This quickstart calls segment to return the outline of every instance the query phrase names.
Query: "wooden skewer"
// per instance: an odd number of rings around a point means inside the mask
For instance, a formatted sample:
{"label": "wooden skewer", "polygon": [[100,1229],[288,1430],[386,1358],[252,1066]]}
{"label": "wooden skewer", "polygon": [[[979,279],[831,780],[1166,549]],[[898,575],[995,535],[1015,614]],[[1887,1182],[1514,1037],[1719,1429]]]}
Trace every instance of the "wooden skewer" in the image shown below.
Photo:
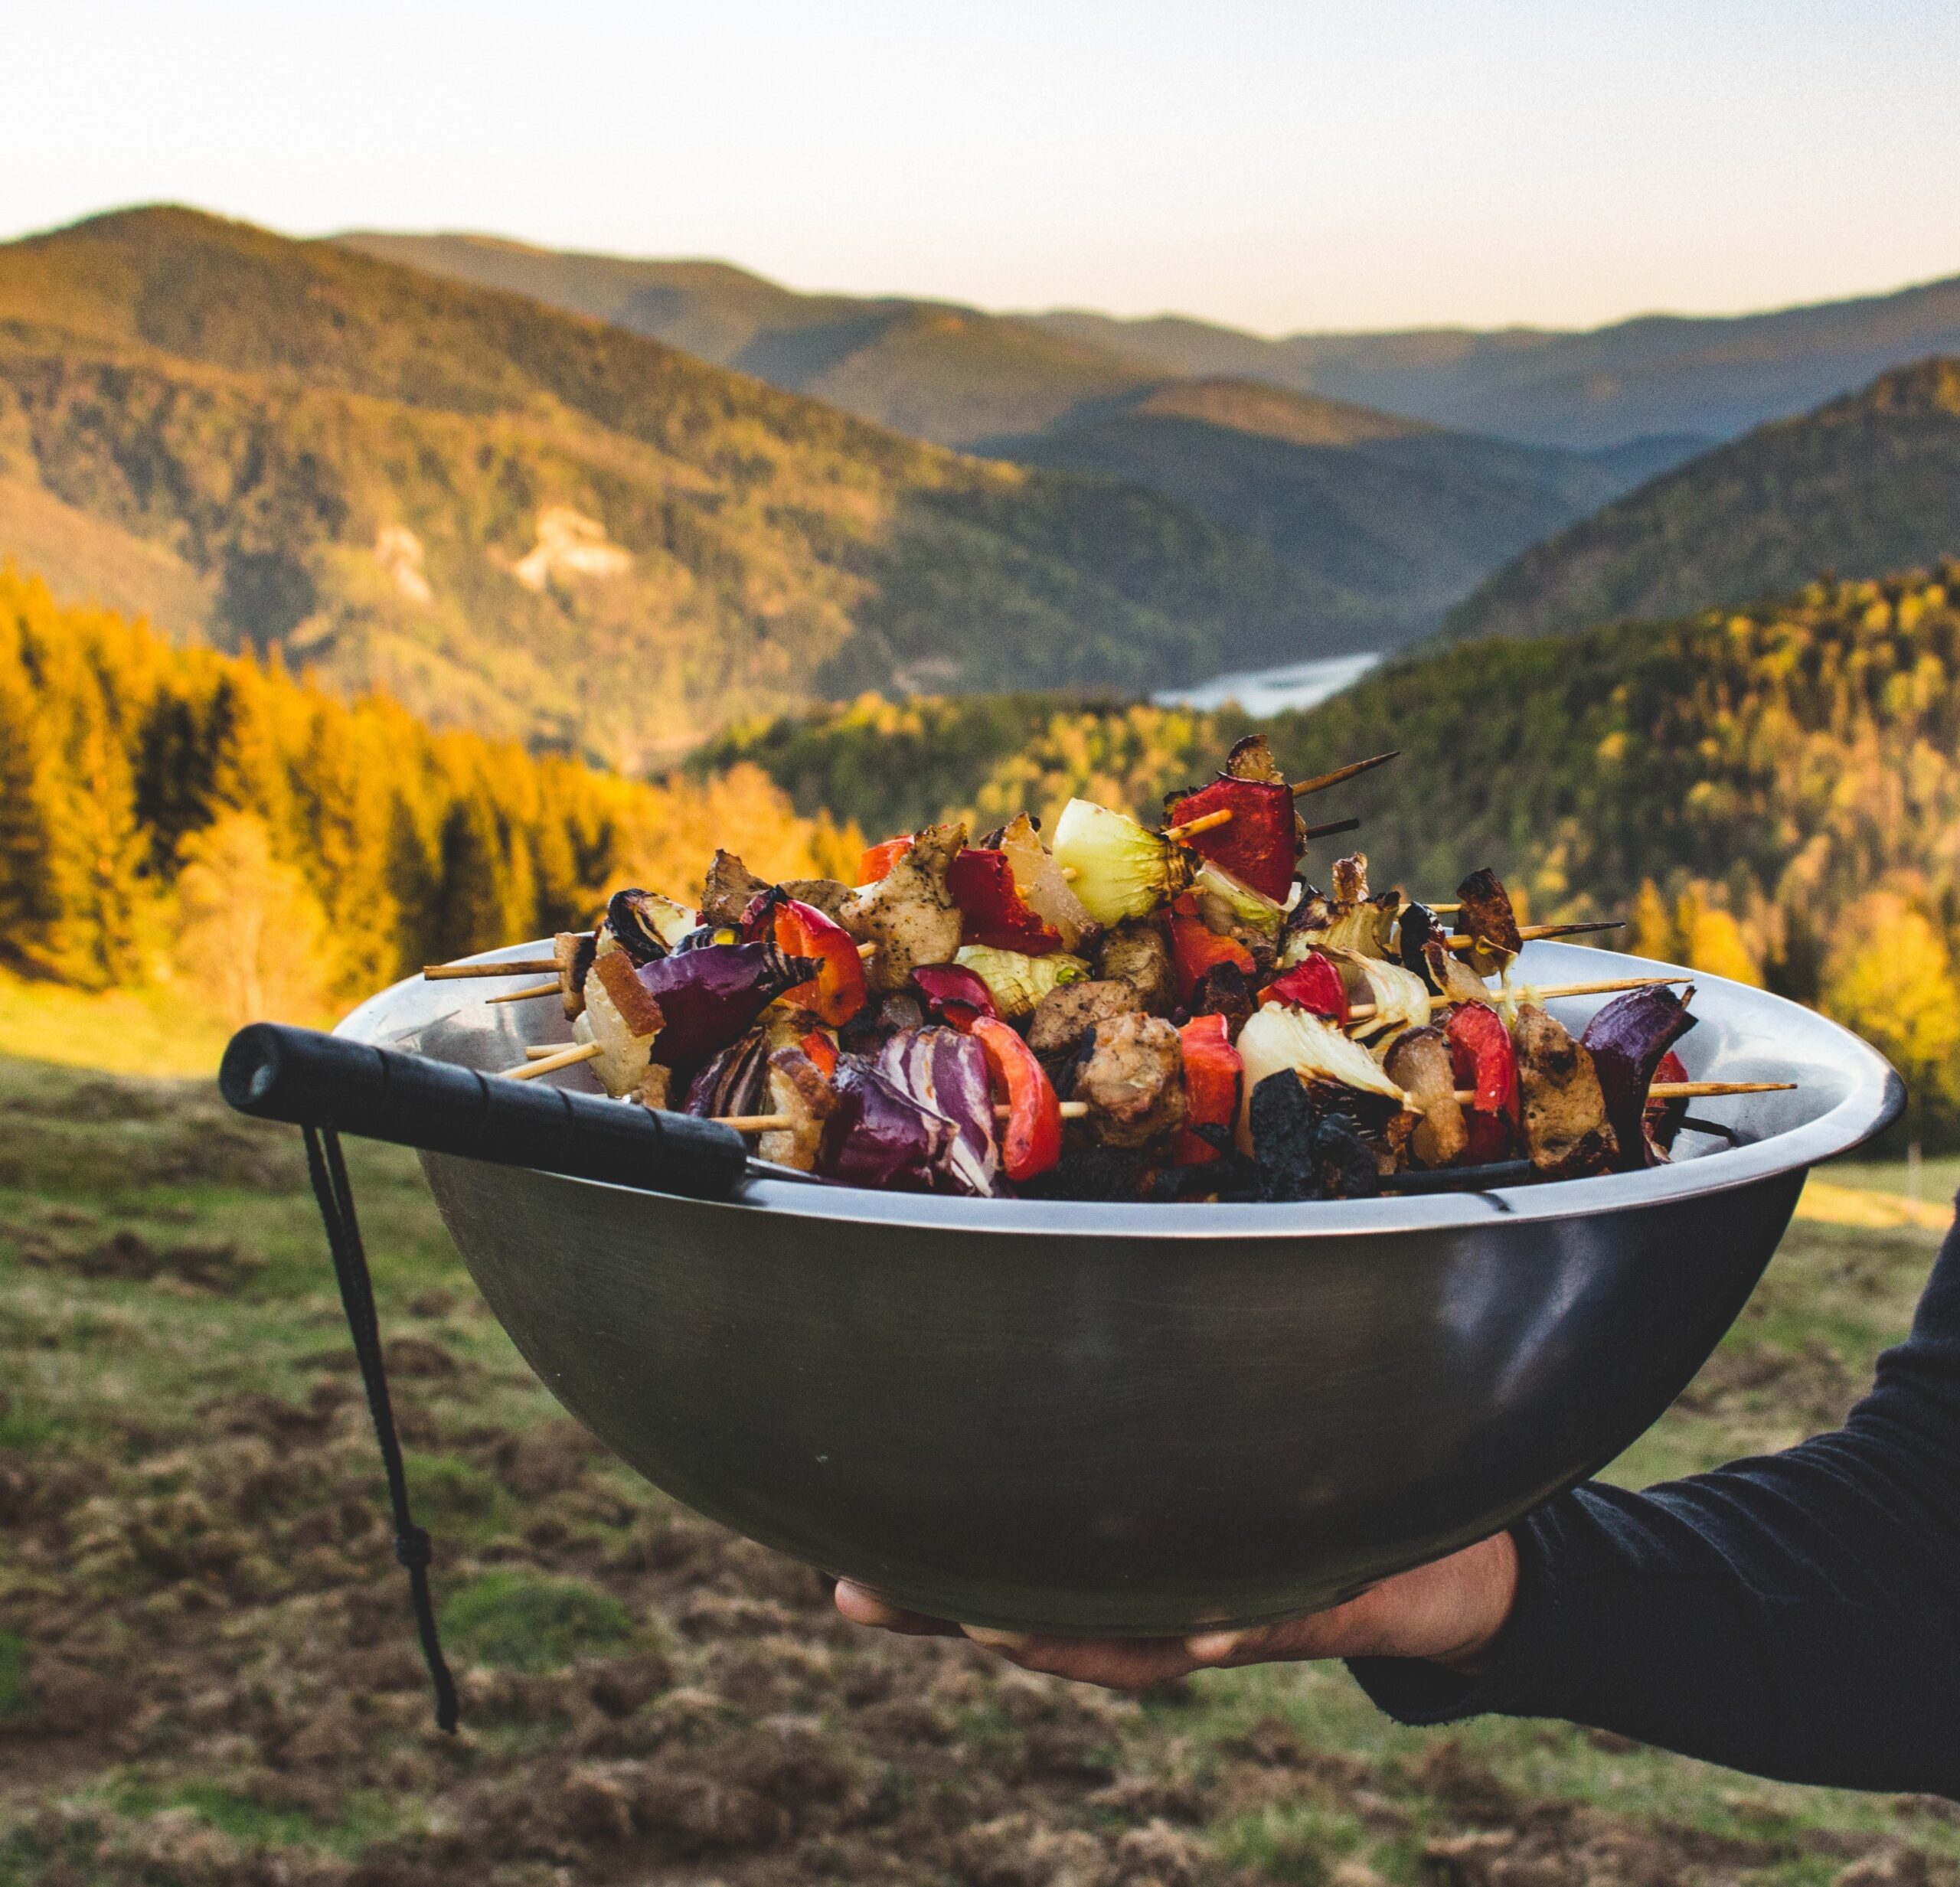
{"label": "wooden skewer", "polygon": [[486,1004],[505,1004],[560,994],[562,984],[555,981],[496,995],[485,999]]}
{"label": "wooden skewer", "polygon": [[603,1052],[603,1045],[594,1042],[573,1045],[557,1050],[518,1067],[500,1071],[508,1078],[522,1081],[593,1059]]}
{"label": "wooden skewer", "polygon": [[1219,828],[1230,821],[1233,816],[1233,808],[1224,808],[1185,822],[1165,828],[1160,836],[1172,842],[1181,842],[1189,837]]}
{"label": "wooden skewer", "polygon": [[555,973],[559,967],[555,958],[534,958],[485,963],[452,963],[425,966],[422,972],[425,980],[450,980],[505,977],[515,975]]}
{"label": "wooden skewer", "polygon": [[[1509,993],[1524,999],[1537,1001],[1584,994],[1613,993],[1638,988],[1692,983],[1694,978],[1686,975],[1658,978],[1640,978],[1592,981],[1539,988],[1519,985]],[[1366,1003],[1351,1005],[1349,1012],[1349,1021],[1364,1021],[1376,1016],[1377,1004]],[[1457,1000],[1445,996],[1432,997],[1432,1006],[1449,1006]],[[1492,991],[1491,994],[1494,1001],[1505,992]]]}
{"label": "wooden skewer", "polygon": [[1391,750],[1341,767],[1326,774],[1294,785],[1291,789],[1295,797],[1304,796],[1336,785],[1380,766],[1398,756],[1400,750]]}
{"label": "wooden skewer", "polygon": [[[1799,1085],[1791,1082],[1684,1082],[1651,1083],[1647,1094],[1650,1100],[1671,1101],[1793,1090]],[[1459,1104],[1468,1105],[1475,1099],[1475,1090],[1458,1089],[1453,1096]]]}
{"label": "wooden skewer", "polygon": [[[1591,920],[1520,926],[1520,939],[1525,941],[1604,931],[1624,927],[1625,920]],[[1445,939],[1446,947],[1454,951],[1469,948],[1478,940],[1465,934],[1454,934]]]}
{"label": "wooden skewer", "polygon": [[1351,817],[1320,824],[1307,826],[1305,829],[1305,836],[1308,841],[1346,832],[1357,828],[1362,822],[1358,817]]}

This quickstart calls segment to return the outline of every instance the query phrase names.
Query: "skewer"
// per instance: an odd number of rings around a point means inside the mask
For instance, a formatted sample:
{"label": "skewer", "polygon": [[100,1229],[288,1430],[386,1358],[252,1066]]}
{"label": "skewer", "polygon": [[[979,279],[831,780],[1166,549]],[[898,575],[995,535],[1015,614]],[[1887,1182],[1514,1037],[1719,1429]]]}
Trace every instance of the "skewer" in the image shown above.
{"label": "skewer", "polygon": [[1165,828],[1161,835],[1168,841],[1181,842],[1189,837],[1217,828],[1230,821],[1233,816],[1233,808],[1224,808],[1185,822]]}
{"label": "skewer", "polygon": [[554,958],[512,960],[487,963],[451,963],[425,966],[421,973],[426,980],[451,980],[505,977],[511,975],[555,973],[559,967]]}
{"label": "skewer", "polygon": [[[1523,942],[1624,928],[1625,920],[1590,920],[1520,926],[1519,934]],[[1466,934],[1453,934],[1446,939],[1446,947],[1454,951],[1469,948],[1478,940]]]}
{"label": "skewer", "polygon": [[554,981],[551,983],[534,986],[514,991],[502,993],[485,999],[486,1004],[505,1004],[561,994],[561,985]]}
{"label": "skewer", "polygon": [[569,1046],[554,1051],[518,1067],[499,1071],[508,1079],[525,1080],[593,1059],[603,1052],[603,1044],[594,1042]]}
{"label": "skewer", "polygon": [[[1793,1090],[1799,1085],[1791,1082],[1653,1082],[1648,1090],[1648,1100],[1672,1101]],[[1475,1099],[1475,1089],[1458,1089],[1453,1097],[1461,1105],[1468,1105]]]}
{"label": "skewer", "polygon": [[1295,797],[1301,797],[1334,786],[1379,766],[1398,756],[1400,749],[1389,751],[1344,766],[1330,772],[1294,785],[1291,789]]}
{"label": "skewer", "polygon": [[1311,825],[1305,828],[1305,836],[1308,841],[1346,832],[1357,828],[1362,822],[1357,816],[1345,818],[1316,825]]}
{"label": "skewer", "polygon": [[[1691,975],[1655,978],[1638,978],[1592,981],[1539,988],[1518,984],[1508,991],[1494,991],[1489,992],[1494,1002],[1506,993],[1520,999],[1536,1001],[1586,994],[1614,993],[1634,988],[1693,982]],[[1352,1004],[1348,1013],[1350,1022],[1368,1020],[1376,1014],[1377,1005],[1370,1003]],[[1432,997],[1432,1006],[1449,1006],[1456,1000],[1446,996]]]}

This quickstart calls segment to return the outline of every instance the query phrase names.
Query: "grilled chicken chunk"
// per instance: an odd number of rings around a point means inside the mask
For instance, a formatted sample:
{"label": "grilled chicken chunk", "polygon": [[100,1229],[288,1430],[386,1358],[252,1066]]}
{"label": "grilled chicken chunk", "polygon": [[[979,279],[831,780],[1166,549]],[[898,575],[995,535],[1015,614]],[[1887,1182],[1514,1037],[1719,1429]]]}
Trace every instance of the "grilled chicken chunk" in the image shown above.
{"label": "grilled chicken chunk", "polygon": [[584,1010],[574,1023],[574,1040],[599,1043],[602,1053],[589,1064],[609,1095],[617,1098],[635,1095],[648,1069],[652,1043],[665,1022],[661,1007],[637,978],[630,959],[622,949],[597,954],[584,983]]}
{"label": "grilled chicken chunk", "polygon": [[1604,1095],[1589,1052],[1542,1007],[1529,1003],[1521,1006],[1512,1035],[1518,1071],[1525,1151],[1537,1171],[1549,1179],[1577,1177],[1607,1169],[1618,1151],[1618,1139],[1607,1119]]}
{"label": "grilled chicken chunk", "polygon": [[1118,981],[1084,981],[1058,986],[1042,998],[1034,1010],[1026,1037],[1031,1048],[1042,1057],[1066,1056],[1075,1050],[1088,1030],[1138,1007],[1137,992],[1126,982]]}
{"label": "grilled chicken chunk", "polygon": [[738,926],[753,899],[770,888],[768,882],[752,873],[737,856],[718,848],[710,864],[700,909],[704,921],[717,926]]}
{"label": "grilled chicken chunk", "polygon": [[1086,1126],[1093,1138],[1106,1145],[1138,1148],[1183,1125],[1187,1113],[1181,1045],[1176,1029],[1168,1021],[1132,1010],[1096,1025],[1086,1056],[1077,1066],[1073,1087],[1073,1097],[1088,1104]]}
{"label": "grilled chicken chunk", "polygon": [[814,1170],[825,1122],[837,1104],[837,1093],[808,1054],[798,1046],[776,1049],[769,1057],[767,1089],[769,1112],[790,1118],[792,1126],[760,1135],[756,1149],[760,1158],[805,1171]]}
{"label": "grilled chicken chunk", "polygon": [[1135,993],[1135,1006],[1155,1015],[1167,1014],[1177,1001],[1177,983],[1169,948],[1161,928],[1155,920],[1148,918],[1125,922],[1106,933],[1096,950],[1095,965],[1099,979],[1127,982]]}
{"label": "grilled chicken chunk", "polygon": [[1471,967],[1480,977],[1499,974],[1521,949],[1523,942],[1510,897],[1501,882],[1488,869],[1481,869],[1467,877],[1458,888],[1460,909],[1458,921],[1462,932],[1473,940],[1469,954]]}
{"label": "grilled chicken chunk", "polygon": [[855,939],[877,946],[866,968],[867,984],[874,993],[896,992],[906,988],[915,966],[952,961],[960,947],[964,919],[947,886],[946,870],[965,843],[967,831],[963,821],[926,828],[879,882],[855,892],[841,909],[838,919]]}

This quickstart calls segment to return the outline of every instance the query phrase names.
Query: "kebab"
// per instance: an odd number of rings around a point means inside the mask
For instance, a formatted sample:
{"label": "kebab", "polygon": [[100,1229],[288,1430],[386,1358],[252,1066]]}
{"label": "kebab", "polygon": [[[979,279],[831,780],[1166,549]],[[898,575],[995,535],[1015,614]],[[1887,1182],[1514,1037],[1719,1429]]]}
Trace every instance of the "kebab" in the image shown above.
{"label": "kebab", "polygon": [[[1775,1084],[1687,1083],[1671,1046],[1693,1019],[1658,978],[1622,978],[1533,989],[1511,980],[1527,939],[1602,925],[1522,926],[1494,873],[1472,873],[1447,906],[1370,890],[1365,854],[1334,860],[1327,894],[1298,881],[1310,837],[1295,801],[1393,758],[1384,755],[1292,786],[1257,736],[1238,744],[1211,785],[1170,796],[1161,830],[1082,798],[1069,802],[1049,846],[1025,813],[975,844],[958,821],[897,836],[866,851],[854,886],[826,880],[771,883],[718,851],[696,907],[639,890],[615,893],[596,929],[555,939],[550,985],[490,1000],[558,994],[574,1037],[508,1072],[521,1079],[585,1063],[616,1099],[721,1119],[756,1135],[763,1158],[848,1183],[960,1193],[1184,1198],[1330,1197],[1522,1177],[1574,1177],[1665,1154],[1686,1095],[1759,1091]],[[1543,1007],[1556,996],[1618,993],[1576,1040]],[[434,974],[522,975],[540,965],[436,966]]]}

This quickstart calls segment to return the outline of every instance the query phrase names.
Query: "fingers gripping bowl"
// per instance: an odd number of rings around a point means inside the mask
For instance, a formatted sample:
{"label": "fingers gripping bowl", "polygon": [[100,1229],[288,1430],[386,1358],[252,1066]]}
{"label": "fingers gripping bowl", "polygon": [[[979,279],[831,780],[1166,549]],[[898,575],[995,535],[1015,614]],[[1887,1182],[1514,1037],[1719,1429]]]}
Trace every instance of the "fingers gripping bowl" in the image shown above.
{"label": "fingers gripping bowl", "polygon": [[[1697,1028],[1681,1051],[1696,1079],[1795,1079],[1797,1087],[1711,1105],[1742,1143],[1684,1134],[1674,1165],[1492,1193],[1201,1207],[945,1197],[753,1180],[739,1203],[714,1203],[429,1154],[430,1183],[465,1262],[519,1349],[566,1407],[638,1471],[694,1508],[772,1546],[875,1587],[907,1607],[996,1627],[1155,1636],[1299,1613],[1487,1534],[1615,1456],[1667,1408],[1738,1313],[1782,1233],[1809,1165],[1857,1144],[1893,1119],[1903,1099],[1897,1078],[1875,1052],[1824,1019],[1758,990],[1697,976]],[[341,1034],[488,1069],[508,1067],[531,1044],[567,1039],[564,1019],[413,980],[374,997],[341,1024]],[[1521,973],[1547,983],[1625,975],[1643,967],[1618,954],[1532,942]],[[1601,998],[1556,1004],[1568,1027],[1582,1023]]]}

